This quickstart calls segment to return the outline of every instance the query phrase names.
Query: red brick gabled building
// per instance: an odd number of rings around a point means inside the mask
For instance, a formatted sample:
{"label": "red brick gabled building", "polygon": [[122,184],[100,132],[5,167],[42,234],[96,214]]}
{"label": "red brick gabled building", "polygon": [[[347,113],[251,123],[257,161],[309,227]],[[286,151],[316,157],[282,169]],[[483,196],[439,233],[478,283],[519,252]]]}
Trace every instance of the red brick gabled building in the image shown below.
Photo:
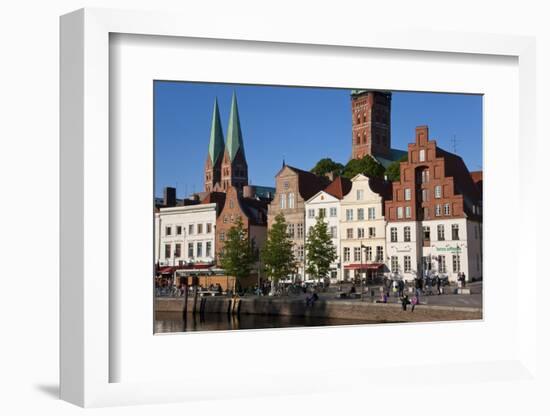
{"label": "red brick gabled building", "polygon": [[388,221],[418,221],[435,219],[436,217],[461,218],[466,216],[479,219],[481,212],[481,195],[468,170],[461,158],[438,147],[435,140],[428,140],[428,126],[416,127],[415,143],[408,144],[408,160],[400,163],[400,181],[393,183],[392,199],[386,203],[386,217]]}
{"label": "red brick gabled building", "polygon": [[415,142],[408,145],[408,160],[400,163],[400,180],[393,183],[391,200],[386,201],[385,208],[386,218],[388,222],[387,239],[390,268],[394,273],[401,273],[407,279],[430,272],[445,274],[452,280],[456,279],[459,272],[464,272],[468,280],[482,277],[481,248],[482,195],[463,161],[459,156],[439,148],[435,140],[429,140],[428,126],[419,126],[415,132]]}
{"label": "red brick gabled building", "polygon": [[262,201],[253,197],[253,192],[245,186],[242,192],[237,187],[229,187],[225,193],[225,200],[220,213],[216,221],[216,259],[219,265],[220,256],[223,252],[224,244],[228,232],[235,224],[239,218],[242,220],[244,228],[247,232],[250,240],[254,242],[255,248],[261,249],[265,242],[267,231],[267,202]]}

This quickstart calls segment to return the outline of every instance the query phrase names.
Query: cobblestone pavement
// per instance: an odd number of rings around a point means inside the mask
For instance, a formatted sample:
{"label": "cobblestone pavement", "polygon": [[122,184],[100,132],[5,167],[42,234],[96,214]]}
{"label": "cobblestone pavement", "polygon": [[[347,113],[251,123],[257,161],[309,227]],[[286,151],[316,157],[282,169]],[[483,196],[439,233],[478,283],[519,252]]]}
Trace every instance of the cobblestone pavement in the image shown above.
{"label": "cobblestone pavement", "polygon": [[[459,295],[454,293],[456,289],[456,285],[451,285],[445,286],[443,295],[437,295],[435,286],[433,289],[433,295],[420,295],[420,304],[443,306],[482,308],[482,282],[474,282],[467,285],[470,290],[471,294],[467,295]],[[374,302],[380,298],[380,285],[374,286],[366,286],[363,302]],[[339,291],[339,285],[333,285],[328,291],[319,293],[320,299],[327,300],[337,300],[337,295]],[[387,303],[398,303],[400,299],[391,293]],[[349,292],[351,285],[342,285],[342,292]],[[296,298],[305,298],[306,294],[294,297]],[[357,293],[361,289],[356,286]],[[374,291],[374,296],[370,296],[372,291]],[[349,298],[343,298],[349,302]],[[360,298],[354,300],[360,302]],[[406,292],[411,297],[411,293]]]}

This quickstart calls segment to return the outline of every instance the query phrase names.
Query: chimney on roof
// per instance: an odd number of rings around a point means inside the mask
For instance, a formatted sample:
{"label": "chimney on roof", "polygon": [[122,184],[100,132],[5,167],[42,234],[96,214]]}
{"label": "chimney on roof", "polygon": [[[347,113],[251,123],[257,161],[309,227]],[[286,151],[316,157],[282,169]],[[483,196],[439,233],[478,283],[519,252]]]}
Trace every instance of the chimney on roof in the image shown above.
{"label": "chimney on roof", "polygon": [[163,204],[168,207],[172,207],[176,205],[176,189],[173,187],[165,187],[164,190]]}
{"label": "chimney on roof", "polygon": [[325,174],[325,175],[331,182],[334,181],[335,178],[338,177],[337,173],[336,171],[332,171]]}

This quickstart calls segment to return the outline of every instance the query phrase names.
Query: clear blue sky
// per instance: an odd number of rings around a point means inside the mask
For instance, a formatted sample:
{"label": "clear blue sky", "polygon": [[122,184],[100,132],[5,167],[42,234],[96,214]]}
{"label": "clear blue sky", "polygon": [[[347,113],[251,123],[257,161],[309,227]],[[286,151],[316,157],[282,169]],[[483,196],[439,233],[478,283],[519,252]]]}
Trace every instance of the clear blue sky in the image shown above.
{"label": "clear blue sky", "polygon": [[[280,168],[284,157],[287,164],[306,170],[311,169],[319,159],[326,157],[345,164],[351,156],[351,131],[350,90],[340,89],[257,86],[156,81],[154,85],[155,113],[155,195],[160,196],[165,186],[176,186],[178,197],[203,190],[203,172],[207,153],[214,98],[218,98],[225,139],[232,92],[236,91],[244,143],[249,170],[249,182],[257,185],[274,186],[274,176]],[[414,141],[414,128],[419,125],[429,125],[430,138],[436,138],[438,146],[453,152],[452,137],[456,136],[456,150],[470,170],[482,170],[482,97],[478,95],[394,92],[392,100],[391,126],[392,132],[392,147],[406,150],[408,143]]]}

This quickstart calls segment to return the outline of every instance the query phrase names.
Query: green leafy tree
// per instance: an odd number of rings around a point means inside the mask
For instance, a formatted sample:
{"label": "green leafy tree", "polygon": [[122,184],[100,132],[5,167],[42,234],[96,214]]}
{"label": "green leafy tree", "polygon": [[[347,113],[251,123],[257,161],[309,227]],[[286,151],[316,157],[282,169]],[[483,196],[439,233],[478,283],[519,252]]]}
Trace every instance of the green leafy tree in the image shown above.
{"label": "green leafy tree", "polygon": [[253,265],[256,259],[256,250],[253,243],[249,239],[248,234],[243,225],[242,219],[239,216],[236,223],[228,230],[220,261],[222,267],[229,276],[234,276],[236,280],[236,289],[240,290],[242,279],[249,276]]}
{"label": "green leafy tree", "polygon": [[337,258],[336,249],[329,234],[327,224],[322,217],[318,217],[314,226],[310,228],[306,243],[306,270],[309,275],[318,278],[325,278],[329,276],[330,266]]}
{"label": "green leafy tree", "polygon": [[326,175],[328,173],[335,172],[336,176],[341,176],[344,168],[343,164],[336,162],[329,158],[324,158],[319,160],[315,166],[311,170],[311,172],[317,175],[322,176]]}
{"label": "green leafy tree", "polygon": [[400,159],[389,164],[386,170],[386,174],[388,178],[388,180],[393,182],[401,180],[400,179],[400,163],[407,160],[408,159],[407,155],[406,155],[401,158]]}
{"label": "green leafy tree", "polygon": [[380,164],[373,158],[369,155],[365,155],[362,159],[351,159],[346,165],[343,171],[343,176],[350,179],[359,174],[363,174],[369,177],[377,177],[382,178],[385,172],[384,167]]}
{"label": "green leafy tree", "polygon": [[279,213],[275,218],[275,220],[271,228],[268,232],[268,236],[265,244],[261,252],[261,258],[264,268],[266,276],[269,277],[272,283],[272,290],[278,284],[279,280],[294,272],[296,267],[296,262],[293,251],[293,244],[288,235],[286,222],[283,214]]}

